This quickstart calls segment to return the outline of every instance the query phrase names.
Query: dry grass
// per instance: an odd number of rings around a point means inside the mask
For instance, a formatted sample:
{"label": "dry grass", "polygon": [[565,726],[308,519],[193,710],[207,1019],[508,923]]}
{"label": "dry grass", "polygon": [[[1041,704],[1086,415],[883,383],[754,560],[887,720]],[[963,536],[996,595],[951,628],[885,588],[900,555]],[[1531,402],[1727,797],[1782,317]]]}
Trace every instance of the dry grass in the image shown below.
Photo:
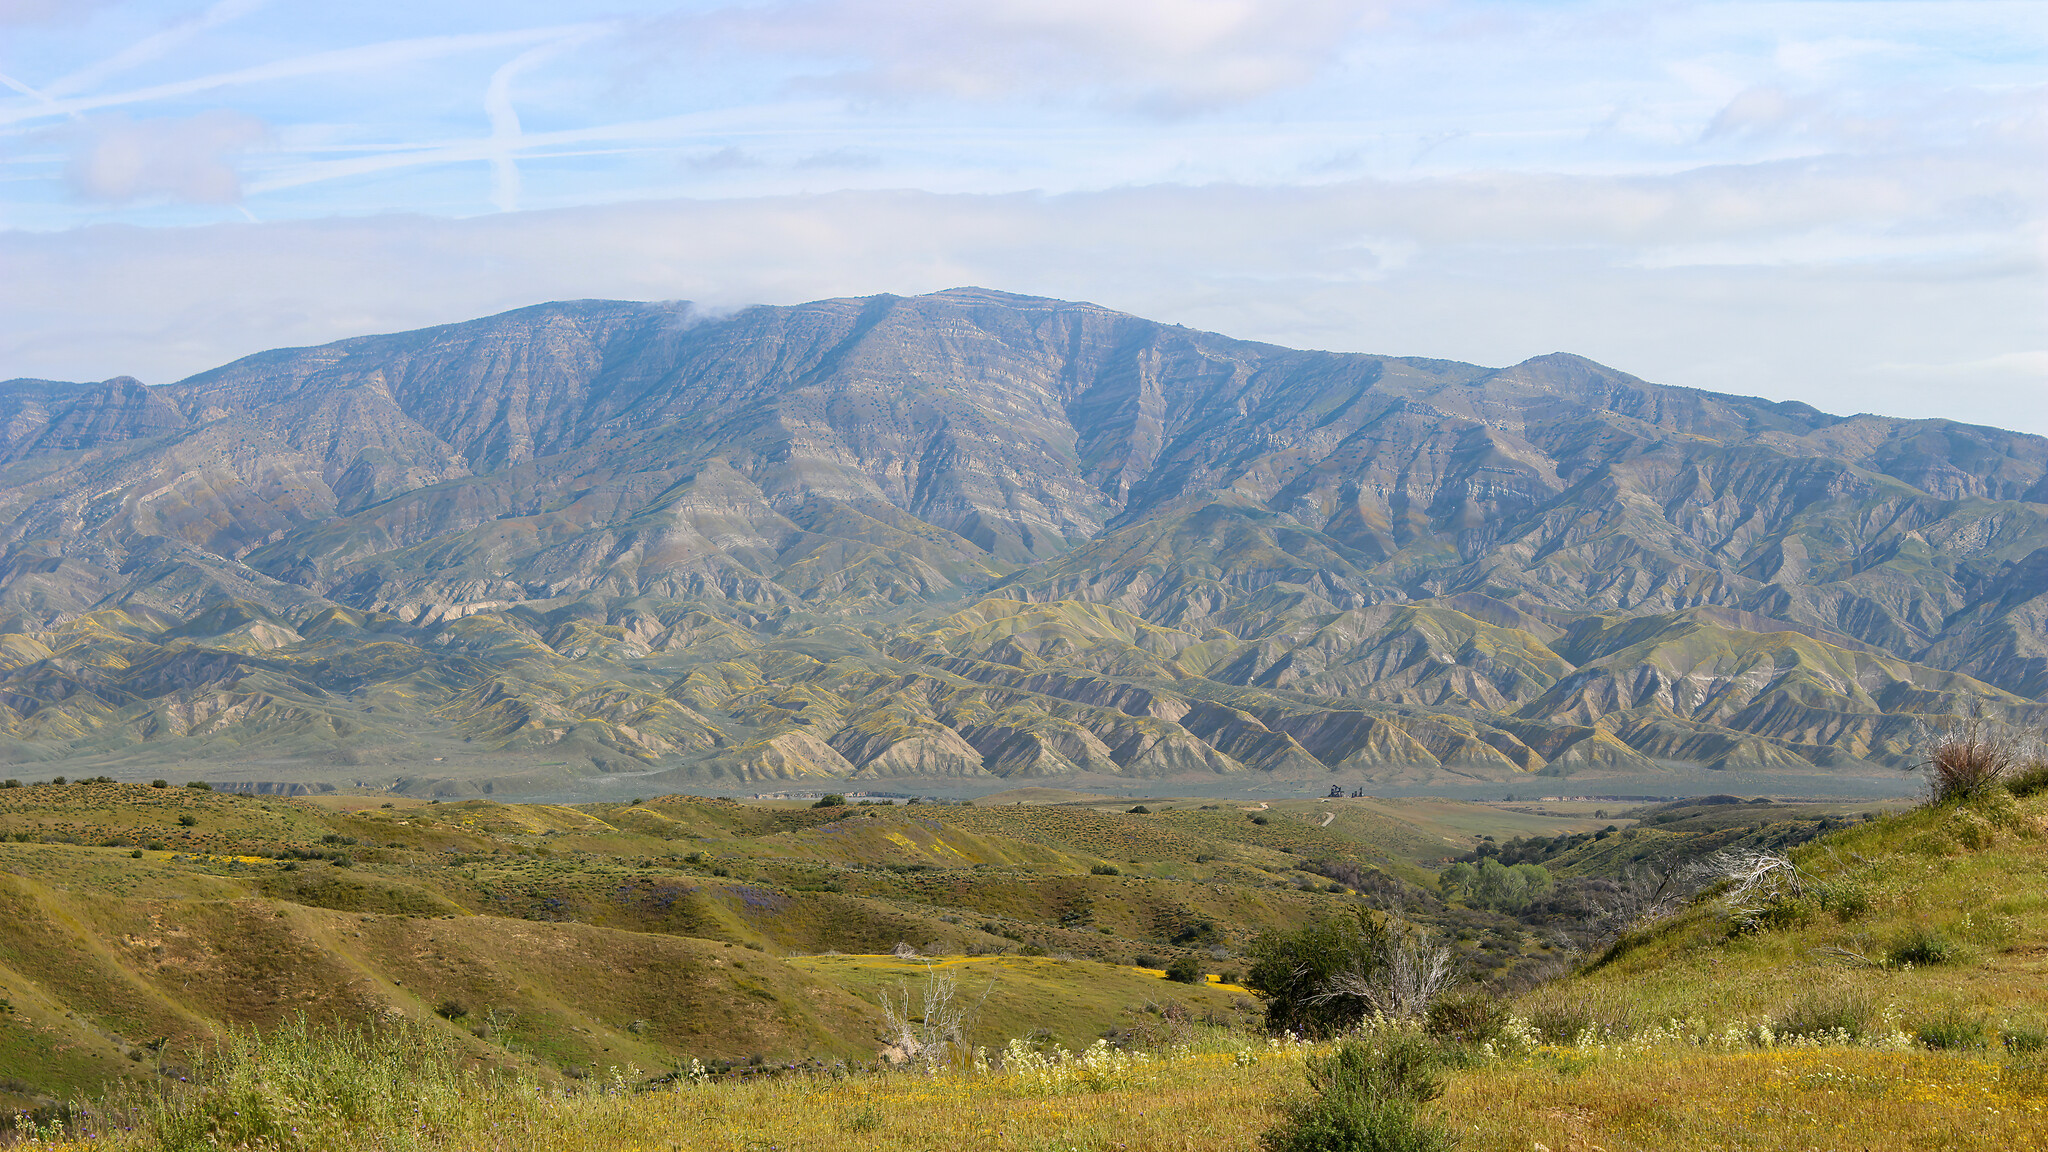
{"label": "dry grass", "polygon": [[[1304,1049],[1259,1046],[1248,1060],[1220,1050],[1146,1062],[1101,1091],[1103,1080],[1052,1083],[1020,1074],[886,1074],[701,1084],[645,1093],[595,1089],[572,1095],[504,1082],[495,1087],[471,1081],[466,1107],[425,1100],[426,1129],[354,1127],[343,1141],[308,1141],[299,1148],[400,1148],[550,1152],[781,1149],[846,1152],[977,1148],[1021,1152],[1188,1152],[1255,1148],[1258,1135],[1277,1120],[1276,1102],[1302,1091]],[[1684,1152],[1732,1149],[2030,1150],[2048,1147],[2048,1080],[1977,1058],[1928,1052],[1819,1047],[1745,1051],[1540,1049],[1528,1056],[1487,1062],[1451,1075],[1446,1094],[1426,1110],[1452,1127],[1466,1152],[1565,1150]],[[71,1145],[75,1152],[162,1149],[163,1144],[131,1132]]]}
{"label": "dry grass", "polygon": [[1528,1152],[1532,1149],[1679,1152],[1737,1149],[1893,1150],[2020,1150],[2048,1148],[2048,1094],[2039,1081],[2012,1077],[1994,1063],[1934,1053],[1872,1051],[1848,1048],[1791,1048],[1733,1053],[1642,1052],[1581,1055],[1562,1049],[1529,1061],[1455,1077],[1435,1110],[1451,1122],[1467,1152]]}

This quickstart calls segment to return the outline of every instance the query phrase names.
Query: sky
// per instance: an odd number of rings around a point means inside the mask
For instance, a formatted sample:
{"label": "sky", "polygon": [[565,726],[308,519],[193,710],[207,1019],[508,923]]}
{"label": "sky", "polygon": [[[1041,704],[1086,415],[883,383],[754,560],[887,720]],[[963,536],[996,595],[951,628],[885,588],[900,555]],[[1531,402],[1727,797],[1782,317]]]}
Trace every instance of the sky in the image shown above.
{"label": "sky", "polygon": [[259,350],[455,321],[547,300],[586,297],[698,301],[706,310],[969,285],[1093,302],[1152,318],[1287,345],[1507,364],[1572,351],[1657,382],[1800,401],[1831,411],[1948,418],[2048,433],[2048,3],[1884,0],[1712,3],[1423,0],[506,0],[317,4],[294,0],[0,0],[0,377],[169,381]]}

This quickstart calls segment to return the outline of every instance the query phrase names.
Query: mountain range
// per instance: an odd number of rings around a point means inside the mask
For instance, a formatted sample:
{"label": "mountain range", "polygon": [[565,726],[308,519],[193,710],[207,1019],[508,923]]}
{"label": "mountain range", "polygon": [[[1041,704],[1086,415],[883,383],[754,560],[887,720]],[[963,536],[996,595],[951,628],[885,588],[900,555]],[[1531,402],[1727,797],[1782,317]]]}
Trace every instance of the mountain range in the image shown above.
{"label": "mountain range", "polygon": [[166,764],[204,764],[252,779],[288,769],[430,792],[561,787],[593,772],[726,787],[772,780],[1188,778],[1396,785],[1640,774],[1687,768],[1895,775],[1954,716],[2048,726],[2048,439],[1947,421],[1828,415],[1807,406],[1661,385],[1561,353],[1498,370],[1439,360],[1294,350],[1162,324],[1087,304],[962,289],[708,313],[685,304],[556,302],[460,324],[261,353],[173,384],[0,382],[0,758],[146,774]]}

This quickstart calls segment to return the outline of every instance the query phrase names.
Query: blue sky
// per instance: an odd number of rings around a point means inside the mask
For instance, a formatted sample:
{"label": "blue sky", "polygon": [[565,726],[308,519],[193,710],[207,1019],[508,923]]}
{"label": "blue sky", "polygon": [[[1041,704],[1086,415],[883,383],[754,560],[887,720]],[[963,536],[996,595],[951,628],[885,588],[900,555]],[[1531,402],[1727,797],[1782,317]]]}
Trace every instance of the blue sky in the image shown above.
{"label": "blue sky", "polygon": [[1098,302],[1153,317],[1279,343],[1507,363],[1554,350],[1576,351],[1657,381],[1807,401],[1830,410],[1949,416],[2048,434],[2048,114],[2048,6],[2041,3],[1503,3],[1295,0],[796,0],[786,2],[310,4],[288,0],[0,0],[0,376],[174,378],[262,348],[453,320],[575,295],[699,300],[715,307],[973,284]]}

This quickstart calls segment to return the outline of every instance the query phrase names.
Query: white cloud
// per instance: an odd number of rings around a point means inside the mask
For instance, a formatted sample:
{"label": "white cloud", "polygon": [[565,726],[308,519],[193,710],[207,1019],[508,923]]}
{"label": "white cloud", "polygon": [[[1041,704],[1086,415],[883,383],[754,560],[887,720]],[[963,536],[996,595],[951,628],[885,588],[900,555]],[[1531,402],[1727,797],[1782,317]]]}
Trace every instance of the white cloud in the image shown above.
{"label": "white cloud", "polygon": [[242,153],[265,139],[269,129],[260,121],[233,111],[217,110],[189,117],[132,121],[116,116],[90,122],[71,133],[79,139],[65,172],[74,195],[90,202],[123,203],[140,199],[163,199],[200,204],[233,204],[241,200],[241,181],[235,164]]}
{"label": "white cloud", "polygon": [[[1952,186],[1895,180],[1896,192],[1860,200],[1844,194],[1859,183],[1838,173],[1775,173],[1746,203],[1728,172],[1643,180],[1368,181],[1314,188],[1152,187],[1051,196],[888,192],[628,204],[448,220],[403,216],[164,230],[104,226],[60,234],[0,234],[0,374],[95,378],[125,372],[162,382],[260,349],[453,321],[539,301],[588,296],[696,300],[715,307],[883,292],[909,294],[968,284],[1097,302],[1146,316],[1289,345],[1437,356],[1499,365],[1555,350],[1576,351],[1653,380],[1813,403],[1825,409],[1959,418],[2048,434],[2048,385],[2038,370],[2048,339],[2041,251],[1990,240],[1883,260],[1641,265],[1615,237],[1688,236],[1707,222],[1730,242],[1768,252],[1772,237],[1805,237],[1822,218],[1869,225],[1901,212],[1935,228]],[[1509,221],[1467,240],[1462,223],[1499,210]]]}

